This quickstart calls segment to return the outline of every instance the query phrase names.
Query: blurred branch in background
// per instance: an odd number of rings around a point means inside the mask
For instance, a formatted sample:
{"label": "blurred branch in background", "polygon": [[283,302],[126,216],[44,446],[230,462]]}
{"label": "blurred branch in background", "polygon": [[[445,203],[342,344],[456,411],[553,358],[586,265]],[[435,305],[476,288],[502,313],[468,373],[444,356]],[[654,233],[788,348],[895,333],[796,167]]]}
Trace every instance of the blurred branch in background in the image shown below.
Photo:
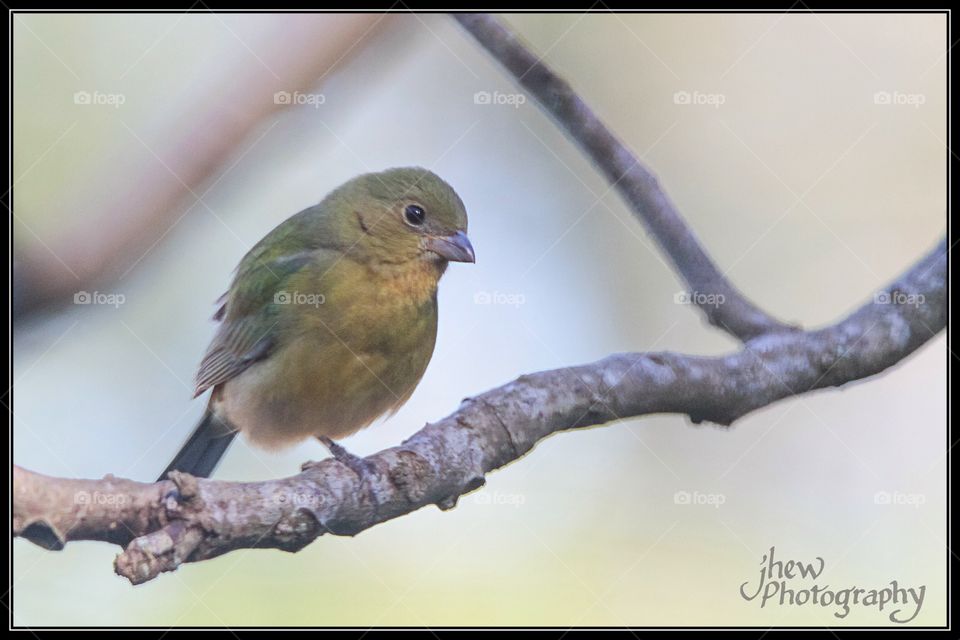
{"label": "blurred branch in background", "polygon": [[[275,45],[260,47],[266,69],[278,69],[283,77],[238,59],[233,62],[223,85],[210,85],[206,94],[196,96],[186,117],[168,110],[149,134],[133,134],[137,142],[119,151],[111,166],[117,171],[104,171],[92,182],[82,184],[82,192],[66,200],[76,210],[96,212],[93,217],[81,217],[77,226],[62,229],[55,238],[43,238],[32,252],[15,256],[13,268],[13,317],[21,320],[26,313],[67,303],[76,291],[100,288],[127,272],[146,251],[162,239],[179,218],[199,206],[204,207],[202,185],[214,176],[269,113],[287,106],[274,98],[276,92],[292,92],[312,86],[358,49],[365,37],[373,32],[386,17],[380,14],[285,15],[271,36]],[[163,165],[166,171],[131,160],[142,152],[145,146]]]}
{"label": "blurred branch in background", "polygon": [[169,480],[151,484],[109,477],[99,480],[54,478],[14,467],[13,534],[54,550],[73,540],[98,540],[126,546],[115,562],[115,571],[135,583],[145,582],[186,562],[202,561],[244,547],[299,550],[322,534],[350,535],[431,504],[451,509],[460,496],[485,484],[485,474],[521,457],[551,433],[657,413],[684,413],[693,421],[725,425],[778,400],[871,377],[902,361],[947,326],[946,239],[867,303],[838,323],[806,332],[776,321],[747,300],[721,275],[646,168],[606,129],[581,99],[501,25],[489,16],[457,15],[457,19],[541,101],[622,193],[694,291],[724,295],[723,304],[703,309],[712,323],[744,341],[740,351],[716,358],[663,352],[615,354],[593,363],[530,374],[465,401],[457,411],[437,423],[427,425],[402,444],[365,458],[375,471],[362,477],[335,459],[306,464],[300,475],[266,482],[239,483],[200,479],[174,471]]}

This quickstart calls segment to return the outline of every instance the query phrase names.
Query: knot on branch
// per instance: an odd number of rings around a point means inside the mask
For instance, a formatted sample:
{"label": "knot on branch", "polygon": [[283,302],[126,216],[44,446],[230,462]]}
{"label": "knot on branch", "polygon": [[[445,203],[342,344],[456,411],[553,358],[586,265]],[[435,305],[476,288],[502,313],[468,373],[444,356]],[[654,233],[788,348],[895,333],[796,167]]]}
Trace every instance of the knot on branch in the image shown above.
{"label": "knot on branch", "polygon": [[124,552],[117,556],[114,563],[114,569],[117,574],[127,578],[133,584],[139,584],[152,579],[164,571],[171,571],[187,560],[203,540],[205,534],[198,527],[192,526],[181,520],[176,520],[157,531],[133,540]]}

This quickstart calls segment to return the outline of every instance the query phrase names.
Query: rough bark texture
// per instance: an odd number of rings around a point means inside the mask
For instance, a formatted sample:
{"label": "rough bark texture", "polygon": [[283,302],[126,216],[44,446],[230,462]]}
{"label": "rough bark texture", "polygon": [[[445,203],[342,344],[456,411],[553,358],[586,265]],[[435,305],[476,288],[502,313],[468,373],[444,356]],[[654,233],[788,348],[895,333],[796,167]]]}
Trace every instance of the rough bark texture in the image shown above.
{"label": "rough bark texture", "polygon": [[366,458],[377,471],[363,478],[333,458],[308,465],[300,475],[266,482],[240,483],[201,479],[174,472],[172,480],[149,484],[107,477],[101,480],[76,480],[49,477],[14,467],[14,534],[54,549],[71,540],[99,540],[127,546],[114,563],[117,573],[138,584],[179,566],[243,548],[275,548],[295,552],[322,534],[350,535],[433,503],[445,510],[454,506],[459,496],[483,485],[485,474],[523,456],[541,439],[555,432],[656,413],[684,413],[694,420],[727,425],[745,414],[783,398],[870,377],[899,362],[946,326],[946,241],[875,298],[839,323],[815,331],[775,333],[747,341],[741,350],[722,357],[699,357],[668,352],[614,354],[595,363],[525,375],[503,386],[464,401],[455,413],[422,429],[401,445]]}

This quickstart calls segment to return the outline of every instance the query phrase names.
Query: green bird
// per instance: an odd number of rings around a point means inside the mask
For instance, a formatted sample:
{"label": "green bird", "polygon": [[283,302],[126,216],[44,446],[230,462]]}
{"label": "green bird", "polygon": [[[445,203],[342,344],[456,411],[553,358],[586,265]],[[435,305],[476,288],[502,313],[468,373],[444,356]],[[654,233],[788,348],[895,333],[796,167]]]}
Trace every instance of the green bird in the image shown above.
{"label": "green bird", "polygon": [[463,202],[451,186],[430,171],[420,168],[398,168],[358,176],[337,188],[316,205],[288,218],[264,237],[243,258],[214,318],[221,322],[197,373],[195,397],[212,388],[205,416],[160,478],[174,469],[203,477],[210,476],[236,433],[243,432],[251,443],[272,450],[317,436],[337,458],[353,466],[360,461],[333,442],[367,426],[379,416],[397,411],[411,395],[424,373],[434,350],[438,319],[437,285],[449,262],[475,262],[475,254],[467,235],[467,216]]}

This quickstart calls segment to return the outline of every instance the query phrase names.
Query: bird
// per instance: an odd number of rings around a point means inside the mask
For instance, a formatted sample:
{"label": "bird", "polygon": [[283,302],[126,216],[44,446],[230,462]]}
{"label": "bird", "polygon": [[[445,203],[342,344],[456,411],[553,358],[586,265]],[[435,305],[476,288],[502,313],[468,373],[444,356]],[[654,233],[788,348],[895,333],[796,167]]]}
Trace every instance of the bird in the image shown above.
{"label": "bird", "polygon": [[198,368],[194,398],[211,391],[204,416],[158,480],[175,471],[208,478],[238,432],[257,447],[273,451],[315,437],[325,444],[337,459],[362,471],[362,460],[335,442],[364,428],[382,415],[392,415],[408,400],[424,374],[434,350],[438,325],[437,284],[451,262],[475,263],[475,252],[467,234],[467,212],[455,189],[434,173],[421,167],[400,167],[359,175],[336,188],[318,203],[288,218],[273,229],[244,255],[213,317],[220,324]]}

